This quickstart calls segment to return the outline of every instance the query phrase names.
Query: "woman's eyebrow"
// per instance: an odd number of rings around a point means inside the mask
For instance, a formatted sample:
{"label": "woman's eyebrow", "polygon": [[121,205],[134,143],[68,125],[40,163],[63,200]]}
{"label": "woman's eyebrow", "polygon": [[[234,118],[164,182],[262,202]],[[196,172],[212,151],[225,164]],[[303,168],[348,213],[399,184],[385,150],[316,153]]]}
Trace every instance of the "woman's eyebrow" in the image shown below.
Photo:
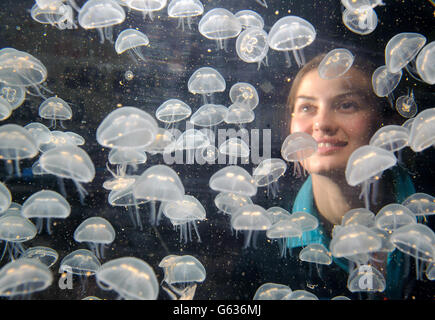
{"label": "woman's eyebrow", "polygon": [[300,95],[302,96],[297,96],[296,99],[312,100],[318,100],[314,97],[306,96]]}
{"label": "woman's eyebrow", "polygon": [[356,90],[358,91],[350,91],[339,94],[334,97],[335,98],[345,98],[349,96],[367,96],[367,92],[360,90]]}

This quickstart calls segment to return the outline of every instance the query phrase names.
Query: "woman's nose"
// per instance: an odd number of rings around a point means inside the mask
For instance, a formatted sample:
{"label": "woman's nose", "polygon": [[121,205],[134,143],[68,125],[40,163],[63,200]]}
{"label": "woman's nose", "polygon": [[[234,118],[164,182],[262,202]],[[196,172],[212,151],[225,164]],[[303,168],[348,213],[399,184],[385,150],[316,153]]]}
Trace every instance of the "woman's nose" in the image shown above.
{"label": "woman's nose", "polygon": [[317,114],[317,115],[314,120],[313,125],[313,130],[316,131],[320,131],[326,134],[330,135],[335,134],[336,130],[337,131],[338,127],[334,118],[334,115],[332,111],[322,111]]}

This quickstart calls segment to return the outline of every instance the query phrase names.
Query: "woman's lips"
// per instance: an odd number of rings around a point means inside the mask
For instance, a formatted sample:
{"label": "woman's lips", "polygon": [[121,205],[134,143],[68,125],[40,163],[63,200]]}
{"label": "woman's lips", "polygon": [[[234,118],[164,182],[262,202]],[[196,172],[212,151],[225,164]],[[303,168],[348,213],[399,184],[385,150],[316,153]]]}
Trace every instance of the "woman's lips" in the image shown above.
{"label": "woman's lips", "polygon": [[317,153],[320,155],[326,155],[334,153],[342,149],[347,146],[348,143],[343,141],[318,141],[318,149]]}

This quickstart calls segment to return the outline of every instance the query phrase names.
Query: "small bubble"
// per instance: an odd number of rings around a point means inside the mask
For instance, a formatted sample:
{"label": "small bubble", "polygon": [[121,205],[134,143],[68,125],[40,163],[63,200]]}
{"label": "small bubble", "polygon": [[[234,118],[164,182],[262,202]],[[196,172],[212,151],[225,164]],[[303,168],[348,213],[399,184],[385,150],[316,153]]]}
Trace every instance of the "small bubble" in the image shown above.
{"label": "small bubble", "polygon": [[132,71],[131,70],[127,70],[124,75],[125,79],[128,81],[132,80],[134,77],[134,75]]}

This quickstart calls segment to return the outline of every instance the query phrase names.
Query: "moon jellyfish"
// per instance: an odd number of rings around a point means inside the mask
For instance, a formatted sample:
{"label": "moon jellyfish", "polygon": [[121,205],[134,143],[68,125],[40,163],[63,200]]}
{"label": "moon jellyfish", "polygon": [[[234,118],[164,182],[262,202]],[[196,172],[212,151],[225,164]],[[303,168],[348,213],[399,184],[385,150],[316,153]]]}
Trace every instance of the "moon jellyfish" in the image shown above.
{"label": "moon jellyfish", "polygon": [[409,62],[411,62],[417,55],[420,50],[426,43],[426,37],[418,33],[411,33],[405,32],[397,34],[390,39],[387,44],[385,48],[385,63],[387,70],[391,73],[395,73],[399,72],[402,68],[406,68]]}
{"label": "moon jellyfish", "polygon": [[136,107],[123,107],[113,111],[107,115],[98,127],[96,132],[97,142],[104,147],[123,149],[121,148],[143,149],[154,141],[158,128],[156,120],[148,113]]}
{"label": "moon jellyfish", "polygon": [[113,26],[121,23],[125,20],[126,16],[124,9],[114,0],[88,0],[81,8],[78,15],[78,21],[81,27],[85,29],[97,29],[100,36],[100,43],[104,43],[105,39],[106,39],[113,44]]}
{"label": "moon jellyfish", "polygon": [[253,204],[247,205],[241,208],[237,211],[231,216],[231,225],[234,230],[236,230],[236,237],[238,231],[242,230],[245,234],[244,249],[248,248],[251,242],[251,238],[253,238],[252,243],[254,248],[256,248],[256,239],[259,231],[266,231],[270,228],[272,224],[267,214],[265,209],[258,205]]}
{"label": "moon jellyfish", "polygon": [[82,291],[84,291],[88,276],[89,277],[95,275],[98,270],[101,266],[100,262],[93,252],[85,249],[79,249],[70,253],[64,257],[60,263],[59,272],[62,273],[59,283],[68,275],[72,276],[75,275],[80,276],[82,284]]}
{"label": "moon jellyfish", "polygon": [[100,259],[104,259],[104,253],[105,247],[109,245],[114,241],[115,237],[115,231],[110,222],[103,218],[99,217],[92,217],[83,221],[76,229],[74,233],[74,240],[77,242],[87,242],[91,249],[94,254]]}
{"label": "moon jellyfish", "polygon": [[236,124],[240,126],[240,127],[244,125],[245,124],[253,122],[255,119],[255,114],[253,110],[247,106],[243,104],[232,104],[228,109],[228,110],[224,119],[224,122],[228,124]]}
{"label": "moon jellyfish", "polygon": [[397,160],[393,153],[378,147],[365,145],[356,149],[348,159],[345,171],[346,182],[351,186],[362,185],[362,192],[360,196],[364,196],[365,207],[369,210],[369,205],[370,184],[372,183],[372,179],[376,179],[386,170],[396,165]]}
{"label": "moon jellyfish", "polygon": [[54,175],[58,177],[58,181],[60,185],[61,191],[65,198],[66,191],[65,191],[62,179],[72,179],[76,187],[80,197],[80,200],[82,204],[87,193],[81,183],[87,183],[92,181],[95,176],[95,167],[89,155],[82,149],[76,146],[62,146],[50,150],[42,154],[39,160],[42,169],[46,172]]}
{"label": "moon jellyfish", "polygon": [[219,147],[219,152],[222,154],[228,155],[229,157],[229,163],[232,164],[236,164],[237,162],[237,158],[248,158],[250,153],[249,145],[245,143],[242,139],[238,138],[230,138],[222,143]]}
{"label": "moon jellyfish", "polygon": [[70,5],[66,5],[59,1],[50,1],[52,2],[48,5],[40,7],[36,2],[30,11],[32,19],[42,24],[49,24],[61,30],[69,29],[73,29],[78,28],[74,21],[73,9]]}
{"label": "moon jellyfish", "polygon": [[321,275],[320,265],[330,265],[332,262],[332,256],[331,252],[326,249],[324,245],[315,243],[313,243],[308,245],[299,252],[299,258],[301,261],[308,262],[310,267],[310,275],[311,273],[311,265],[312,263],[316,264],[317,272],[320,279]]}
{"label": "moon jellyfish", "polygon": [[271,219],[272,224],[274,224],[283,219],[286,219],[290,217],[290,213],[286,210],[280,207],[275,206],[267,209],[266,213],[268,214],[270,221]]}
{"label": "moon jellyfish", "polygon": [[392,93],[399,83],[401,79],[402,75],[402,70],[396,73],[392,73],[388,71],[385,65],[377,68],[374,72],[372,76],[372,84],[375,94],[379,97],[387,97],[389,102],[392,107],[393,105],[393,98]]}
{"label": "moon jellyfish", "polygon": [[329,247],[331,252],[333,256],[338,258],[343,257],[347,257],[359,254],[363,254],[376,251],[380,249],[382,242],[380,238],[372,231],[368,228],[362,225],[349,225],[343,227],[335,234],[330,243]]}
{"label": "moon jellyfish", "polygon": [[64,127],[62,121],[66,120],[70,120],[72,117],[72,111],[69,105],[65,101],[60,98],[56,97],[52,97],[47,99],[40,105],[39,110],[39,116],[44,119],[51,119],[51,127],[56,127],[56,120],[60,120],[61,127]]}
{"label": "moon jellyfish", "polygon": [[425,193],[414,193],[405,199],[402,203],[402,205],[408,208],[417,218],[423,217],[426,222],[426,217],[431,215],[435,215],[435,197]]}
{"label": "moon jellyfish", "polygon": [[262,285],[257,289],[253,298],[253,300],[280,300],[284,297],[292,292],[292,291],[289,286],[280,284],[272,283],[265,283]]}
{"label": "moon jellyfish", "polygon": [[303,232],[301,226],[290,219],[290,215],[283,217],[277,221],[273,221],[269,211],[266,212],[272,224],[266,232],[266,236],[270,239],[276,239],[278,242],[280,253],[281,258],[286,258],[287,248],[286,243],[289,238],[298,238],[302,237]]}
{"label": "moon jellyfish", "polygon": [[353,63],[354,59],[354,55],[348,50],[343,48],[338,48],[340,49],[335,49],[327,53],[320,63],[318,67],[318,71],[319,75],[322,79],[334,79],[340,77],[346,73],[351,67]]}
{"label": "moon jellyfish", "polygon": [[350,210],[346,212],[342,218],[341,225],[341,226],[358,225],[362,225],[370,228],[374,226],[375,224],[375,214],[371,211],[365,208],[356,208]]}
{"label": "moon jellyfish", "polygon": [[435,41],[432,41],[423,48],[418,55],[416,59],[416,67],[418,74],[425,83],[431,84],[435,84]]}
{"label": "moon jellyfish", "polygon": [[411,149],[415,152],[420,152],[428,148],[435,143],[435,108],[430,108],[421,112],[416,115],[411,128],[409,140],[409,145]]}
{"label": "moon jellyfish", "polygon": [[400,150],[404,148],[408,145],[409,135],[409,130],[401,126],[397,125],[387,125],[377,130],[370,140],[369,145],[381,148],[391,152],[395,152]]}
{"label": "moon jellyfish", "polygon": [[12,113],[12,108],[8,101],[2,97],[0,97],[0,121],[6,120]]}
{"label": "moon jellyfish", "polygon": [[385,206],[378,212],[375,218],[375,224],[378,229],[387,231],[391,234],[397,229],[403,226],[410,224],[417,224],[416,217],[407,207],[400,204],[393,203]]}
{"label": "moon jellyfish", "polygon": [[221,92],[225,91],[226,87],[226,83],[223,77],[216,69],[209,67],[201,67],[194,72],[191,76],[188,81],[188,91],[194,94],[202,94],[204,104],[207,104],[207,96],[212,96],[213,93],[217,92]]}
{"label": "moon jellyfish", "polygon": [[147,36],[143,33],[137,30],[133,29],[124,29],[118,36],[115,42],[115,50],[118,54],[122,54],[123,52],[127,51],[135,62],[138,63],[138,59],[145,61],[145,59],[142,51],[142,47],[148,46],[149,40]]}
{"label": "moon jellyfish", "polygon": [[[155,165],[145,170],[137,180],[133,187],[133,194],[136,199],[144,199],[150,201],[151,212],[150,215],[150,221],[151,225],[155,225],[157,221],[156,216],[155,204],[157,200],[162,202],[169,201],[177,201],[182,200],[185,193],[184,187],[177,173],[169,167],[165,165]],[[159,210],[163,209],[161,204]]]}
{"label": "moon jellyfish", "polygon": [[[57,148],[63,146],[69,146],[69,145],[73,146],[84,145],[84,138],[77,134],[70,132],[55,131],[50,131],[49,137],[49,141],[45,143],[39,143],[39,150],[43,153],[51,149]],[[37,137],[38,140],[41,141],[39,137]]]}
{"label": "moon jellyfish", "polygon": [[257,70],[259,70],[262,63],[266,66],[268,66],[267,56],[269,49],[269,45],[267,40],[268,36],[267,32],[262,29],[254,27],[250,27],[239,34],[236,41],[236,52],[239,58],[243,61],[247,63],[257,63]]}
{"label": "moon jellyfish", "polygon": [[7,250],[11,261],[15,259],[22,254],[25,250],[22,243],[28,241],[32,239],[36,236],[37,232],[36,228],[32,222],[28,219],[24,217],[19,214],[9,213],[10,214],[5,214],[0,217],[0,240],[4,241],[5,245],[0,259],[1,261],[4,256]]}
{"label": "moon jellyfish", "polygon": [[214,127],[223,122],[228,112],[228,110],[225,106],[221,105],[213,104],[205,104],[198,109],[190,118],[189,122],[196,126],[205,127]]}
{"label": "moon jellyfish", "polygon": [[247,29],[257,27],[255,28],[263,29],[264,27],[264,19],[256,12],[252,10],[242,10],[235,13],[235,16],[239,21],[243,29]]}
{"label": "moon jellyfish", "polygon": [[177,28],[181,26],[183,31],[185,30],[184,26],[186,18],[189,29],[191,29],[191,22],[192,18],[203,14],[204,10],[203,4],[198,0],[172,0],[169,4],[167,9],[169,18],[178,18],[178,24]]}
{"label": "moon jellyfish", "polygon": [[228,166],[219,170],[210,177],[209,184],[211,189],[220,192],[228,192],[243,195],[250,197],[254,196],[257,192],[257,187],[252,177],[246,170],[241,167],[237,166]]}
{"label": "moon jellyfish", "polygon": [[374,267],[369,265],[363,265],[356,268],[350,272],[347,283],[347,288],[352,292],[383,292],[386,287],[386,281],[384,277],[381,272]]}
{"label": "moon jellyfish", "polygon": [[44,125],[40,123],[36,122],[31,122],[33,123],[30,123],[24,127],[33,137],[38,147],[38,149],[40,145],[47,144],[51,141],[52,132]]}
{"label": "moon jellyfish", "polygon": [[296,290],[291,293],[283,298],[283,300],[319,300],[317,296],[305,290]]}
{"label": "moon jellyfish", "polygon": [[226,214],[231,215],[235,213],[239,209],[244,206],[249,204],[253,204],[253,203],[250,197],[242,195],[229,192],[221,192],[215,197],[214,202],[217,208],[222,212]]}
{"label": "moon jellyfish", "polygon": [[357,34],[362,35],[367,35],[371,33],[376,29],[378,22],[377,14],[374,9],[370,6],[361,6],[355,9],[348,9],[346,8],[342,14],[342,20],[344,25],[351,31]]}
{"label": "moon jellyfish", "polygon": [[175,151],[186,150],[187,155],[186,164],[194,164],[195,150],[201,150],[206,147],[210,145],[210,141],[207,135],[196,129],[188,129],[179,136],[175,143]]}
{"label": "moon jellyfish", "polygon": [[397,98],[396,102],[395,107],[397,111],[402,117],[407,118],[411,118],[415,116],[418,110],[417,105],[414,98],[413,89],[410,94],[406,95],[403,95]]}
{"label": "moon jellyfish", "polygon": [[[191,228],[193,227],[196,233],[199,242],[202,242],[196,225],[198,220],[205,220],[206,216],[206,212],[203,206],[194,196],[184,195],[182,200],[174,201],[170,201],[163,204],[162,212],[173,224],[175,228],[179,227],[180,231],[180,243],[184,239],[185,243],[192,241]],[[159,221],[161,217],[157,217],[157,221]]]}
{"label": "moon jellyfish", "polygon": [[43,220],[46,219],[46,229],[49,235],[52,233],[51,228],[51,219],[66,219],[70,214],[71,208],[68,202],[59,193],[49,190],[42,190],[35,193],[24,202],[22,207],[21,214],[28,219],[36,218],[37,220],[36,226],[38,230],[38,234],[41,234],[43,227]]}
{"label": "moon jellyfish", "polygon": [[35,247],[31,247],[25,250],[25,251],[20,258],[23,258],[34,259],[41,263],[49,268],[54,265],[57,261],[59,257],[59,255],[54,249],[47,247],[41,246],[37,246]]}
{"label": "moon jellyfish", "polygon": [[156,300],[159,292],[159,285],[154,271],[150,265],[143,260],[133,257],[121,257],[105,263],[97,270],[96,277],[98,286],[105,290],[113,290],[119,294],[120,298],[128,300]]}
{"label": "moon jellyfish", "polygon": [[285,16],[274,23],[268,35],[268,43],[271,49],[278,51],[282,51],[285,53],[288,67],[292,66],[289,54],[289,51],[292,51],[296,62],[299,68],[300,67],[305,64],[305,58],[302,49],[311,44],[316,39],[316,32],[314,26],[306,20],[297,16]]}
{"label": "moon jellyfish", "polygon": [[218,158],[219,154],[219,150],[214,146],[213,145],[209,145],[202,148],[203,149],[198,149],[199,153],[199,156],[197,152],[196,156],[199,160],[201,158],[210,164],[215,162]]}
{"label": "moon jellyfish", "polygon": [[9,208],[12,201],[12,196],[9,189],[7,187],[4,183],[0,182],[0,214],[3,213]]}
{"label": "moon jellyfish", "polygon": [[127,4],[129,8],[142,12],[144,20],[146,19],[146,16],[149,16],[150,20],[153,21],[154,17],[153,18],[154,12],[158,11],[162,9],[166,6],[167,2],[167,0],[128,0]]}
{"label": "moon jellyfish", "polygon": [[277,182],[280,177],[283,176],[287,168],[286,163],[282,159],[276,158],[262,160],[259,164],[254,170],[252,175],[255,182],[258,187],[262,187],[267,186],[267,194],[269,197],[269,189],[272,193],[272,197],[275,198],[279,191],[279,186]]}
{"label": "moon jellyfish", "polygon": [[[318,145],[316,140],[310,135],[306,133],[302,132],[296,132],[287,136],[282,145],[281,150],[281,155],[284,160],[294,163],[294,168],[293,175],[300,177],[302,174],[301,161],[303,166],[303,164],[306,159],[312,155],[317,152]],[[305,169],[303,169],[304,174],[305,176]]]}
{"label": "moon jellyfish", "polygon": [[239,21],[235,15],[226,9],[222,8],[214,8],[206,13],[199,22],[198,29],[201,35],[208,39],[215,40],[219,49],[226,49],[226,40],[232,38],[236,37],[241,33],[242,27]]}
{"label": "moon jellyfish", "polygon": [[10,105],[13,111],[19,107],[24,103],[26,96],[26,92],[25,87],[15,86],[11,86],[0,83],[0,97],[3,97]]}
{"label": "moon jellyfish", "polygon": [[175,148],[175,145],[176,141],[174,136],[171,132],[171,131],[166,129],[160,128],[158,128],[158,129],[155,140],[149,145],[144,150],[152,155],[159,153],[161,154],[165,154],[173,152]]}
{"label": "moon jellyfish", "polygon": [[20,259],[10,262],[0,269],[0,296],[5,297],[12,297],[19,296],[26,297],[35,292],[43,291],[51,285],[53,280],[53,276],[48,267],[39,262],[32,259],[20,258]]}
{"label": "moon jellyfish", "polygon": [[155,113],[156,117],[159,121],[163,122],[168,125],[181,121],[190,117],[192,111],[190,107],[184,102],[178,99],[170,99],[167,100],[159,106]]}
{"label": "moon jellyfish", "polygon": [[108,160],[110,164],[118,166],[118,172],[121,172],[121,175],[125,175],[128,166],[132,166],[134,170],[137,170],[137,165],[147,163],[147,156],[145,152],[141,150],[135,149],[111,149],[108,156]]}
{"label": "moon jellyfish", "polygon": [[352,9],[356,9],[363,6],[369,6],[373,8],[377,7],[378,6],[383,6],[386,4],[381,0],[341,0],[342,5],[346,8],[352,10]]}
{"label": "moon jellyfish", "polygon": [[259,102],[259,98],[258,93],[255,87],[249,83],[243,82],[236,82],[231,88],[229,94],[232,103],[234,104],[246,106],[253,110],[258,106]]}
{"label": "moon jellyfish", "polygon": [[34,157],[39,153],[37,143],[29,132],[21,126],[14,124],[7,124],[0,126],[0,160],[6,160],[6,165],[9,176],[13,173],[12,161],[15,161],[15,170],[17,175],[21,176],[19,161],[22,159],[29,159]]}

